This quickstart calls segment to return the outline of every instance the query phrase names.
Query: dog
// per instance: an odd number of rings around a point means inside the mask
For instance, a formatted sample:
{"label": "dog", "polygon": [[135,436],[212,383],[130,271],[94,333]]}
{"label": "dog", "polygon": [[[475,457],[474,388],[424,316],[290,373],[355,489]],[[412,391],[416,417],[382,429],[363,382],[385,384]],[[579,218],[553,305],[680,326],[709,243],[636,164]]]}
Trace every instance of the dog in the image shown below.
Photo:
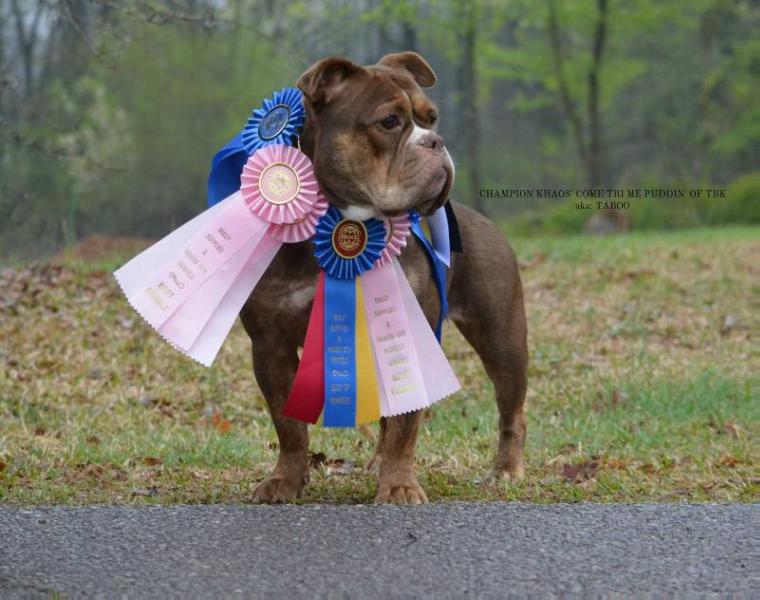
{"label": "dog", "polygon": [[[433,86],[437,78],[428,63],[415,52],[387,54],[376,65],[360,66],[343,57],[329,57],[312,65],[298,80],[307,115],[299,147],[312,160],[317,180],[329,202],[341,210],[346,218],[360,220],[398,216],[413,208],[426,217],[445,204],[454,181],[454,165],[437,130],[438,110],[422,89]],[[462,239],[463,253],[453,253],[447,280],[450,317],[478,354],[494,385],[499,414],[499,441],[491,480],[522,478],[526,427],[524,405],[527,383],[527,329],[521,281],[515,254],[493,223],[470,208],[452,202]],[[308,434],[306,423],[282,415],[299,362],[298,349],[303,345],[319,270],[311,242],[284,244],[241,311],[241,320],[252,341],[254,374],[268,406],[279,441],[279,456],[274,470],[253,492],[253,501],[266,503],[285,502],[298,498],[309,479]],[[376,503],[423,504],[428,499],[415,474],[414,451],[422,414],[418,412],[381,419],[378,447],[371,462],[379,469]],[[422,245],[413,236],[398,259],[431,326],[435,323],[441,307],[429,262]]]}

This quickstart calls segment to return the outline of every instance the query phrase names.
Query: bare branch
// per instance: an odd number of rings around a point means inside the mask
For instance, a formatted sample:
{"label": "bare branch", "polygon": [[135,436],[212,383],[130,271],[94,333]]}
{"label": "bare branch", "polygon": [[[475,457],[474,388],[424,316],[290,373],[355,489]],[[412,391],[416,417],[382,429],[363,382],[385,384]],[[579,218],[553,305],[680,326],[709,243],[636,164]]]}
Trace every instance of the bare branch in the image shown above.
{"label": "bare branch", "polygon": [[588,154],[581,120],[578,114],[576,105],[571,96],[564,72],[561,41],[556,8],[556,0],[547,0],[549,12],[548,19],[548,31],[551,48],[554,69],[558,82],[560,96],[564,110],[571,123],[580,161],[585,165],[588,159]]}
{"label": "bare branch", "polygon": [[69,23],[78,34],[92,55],[99,59],[99,56],[95,49],[92,45],[86,34],[82,29],[79,23],[74,16],[74,15],[68,0],[61,0],[60,4],[63,6],[65,14]]}

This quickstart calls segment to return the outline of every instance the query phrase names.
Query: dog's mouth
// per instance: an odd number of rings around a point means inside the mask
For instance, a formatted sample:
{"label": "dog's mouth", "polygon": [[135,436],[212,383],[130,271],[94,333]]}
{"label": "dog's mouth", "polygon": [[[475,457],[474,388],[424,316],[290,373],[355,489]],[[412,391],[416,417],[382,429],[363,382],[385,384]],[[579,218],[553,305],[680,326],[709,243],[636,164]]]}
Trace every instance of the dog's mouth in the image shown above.
{"label": "dog's mouth", "polygon": [[441,167],[444,174],[441,180],[441,183],[437,193],[433,197],[423,200],[414,207],[422,216],[429,216],[445,204],[448,199],[453,183],[453,172],[450,165],[446,164]]}
{"label": "dog's mouth", "polygon": [[432,182],[429,191],[433,194],[417,202],[408,208],[398,209],[389,209],[381,210],[380,213],[384,218],[393,218],[401,216],[405,214],[412,209],[416,210],[423,216],[429,216],[446,203],[451,190],[453,172],[449,165],[443,165],[440,171],[431,178]]}

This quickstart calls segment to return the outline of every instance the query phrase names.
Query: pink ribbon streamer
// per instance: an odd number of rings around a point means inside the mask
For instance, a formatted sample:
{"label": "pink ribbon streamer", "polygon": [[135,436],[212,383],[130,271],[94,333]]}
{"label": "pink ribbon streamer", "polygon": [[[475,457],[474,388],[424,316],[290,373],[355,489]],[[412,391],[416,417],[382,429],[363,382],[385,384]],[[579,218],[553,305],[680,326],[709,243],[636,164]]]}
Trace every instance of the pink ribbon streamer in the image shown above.
{"label": "pink ribbon streamer", "polygon": [[173,346],[204,365],[210,366],[243,305],[283,243],[266,234],[270,224],[252,214],[240,193],[236,192],[221,202],[205,211],[140,254],[114,273],[128,300],[135,310]]}
{"label": "pink ribbon streamer", "polygon": [[296,148],[279,143],[256,150],[244,167],[240,189],[173,232],[127,263],[114,274],[130,303],[142,317],[173,346],[206,366],[210,366],[245,302],[284,242],[304,241],[313,235],[319,218],[328,210],[328,204],[320,190],[309,158]]}
{"label": "pink ribbon streamer", "polygon": [[460,389],[460,385],[435,337],[431,328],[397,259],[393,258],[390,262],[375,267],[361,276],[361,282],[364,299],[365,312],[379,380],[381,416],[393,416],[425,408]]}

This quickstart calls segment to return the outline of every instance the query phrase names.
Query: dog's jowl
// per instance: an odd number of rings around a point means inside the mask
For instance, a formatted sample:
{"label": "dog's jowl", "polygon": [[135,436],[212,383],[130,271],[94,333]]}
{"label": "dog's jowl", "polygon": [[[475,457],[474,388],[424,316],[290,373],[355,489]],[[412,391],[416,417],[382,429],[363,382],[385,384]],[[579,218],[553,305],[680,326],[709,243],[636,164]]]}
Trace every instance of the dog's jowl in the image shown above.
{"label": "dog's jowl", "polygon": [[[327,58],[310,67],[296,83],[304,95],[307,116],[300,147],[312,159],[317,179],[329,201],[351,219],[392,217],[413,209],[428,216],[446,202],[453,183],[454,167],[437,129],[438,111],[423,90],[436,82],[431,67],[418,54],[406,52],[386,56],[375,65],[362,67],[344,58]],[[491,478],[521,478],[526,428],[523,408],[526,389],[527,335],[521,283],[516,258],[500,232],[489,220],[467,207],[453,203],[465,252],[453,254],[447,278],[450,317],[470,344],[475,348],[493,382],[499,411],[498,448]],[[285,502],[300,495],[309,478],[307,424],[281,415],[298,366],[298,350],[304,341],[318,270],[310,242],[284,245],[242,310],[241,318],[252,340],[254,373],[268,404],[279,440],[279,455],[275,469],[254,491],[256,501]],[[376,501],[410,505],[428,501],[418,482],[414,466],[414,452],[421,414],[417,412],[381,419],[379,443],[372,461],[379,473]],[[435,323],[441,306],[430,266],[423,248],[412,238],[399,259],[431,326]]]}

